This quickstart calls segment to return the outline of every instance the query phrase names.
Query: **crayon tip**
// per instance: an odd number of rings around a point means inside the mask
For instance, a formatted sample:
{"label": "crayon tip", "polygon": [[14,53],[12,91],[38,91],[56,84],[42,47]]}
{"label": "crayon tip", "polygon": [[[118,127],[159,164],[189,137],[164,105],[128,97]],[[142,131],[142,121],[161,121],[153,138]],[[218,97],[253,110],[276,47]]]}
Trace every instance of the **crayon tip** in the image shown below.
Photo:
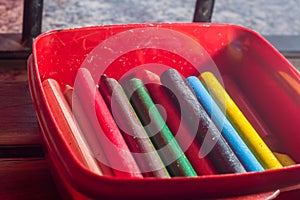
{"label": "crayon tip", "polygon": [[[102,76],[101,74],[98,84],[99,87],[102,83],[104,85],[104,89],[105,87],[108,92],[109,90],[111,94],[114,90],[114,86],[115,87],[119,86],[119,84],[117,80],[113,78],[109,77],[105,74],[103,74]],[[99,89],[104,92],[103,89],[102,87],[102,90],[100,86]]]}
{"label": "crayon tip", "polygon": [[68,85],[65,85],[65,87],[64,91],[68,91],[73,89],[70,85],[66,84]]}
{"label": "crayon tip", "polygon": [[141,79],[145,84],[149,83],[153,83],[160,84],[160,77],[156,74],[148,70],[144,69],[142,70],[138,70],[140,71],[135,72],[135,77]]}
{"label": "crayon tip", "polygon": [[100,79],[105,79],[109,77],[105,74],[102,74],[100,77]]}
{"label": "crayon tip", "polygon": [[105,74],[101,74],[98,84],[99,85],[103,82],[105,82],[108,78],[109,77]]}
{"label": "crayon tip", "polygon": [[162,73],[161,78],[161,79],[165,79],[162,77],[168,77],[166,76],[175,77],[179,77],[179,75],[182,79],[186,79],[175,69],[171,68],[167,70]]}

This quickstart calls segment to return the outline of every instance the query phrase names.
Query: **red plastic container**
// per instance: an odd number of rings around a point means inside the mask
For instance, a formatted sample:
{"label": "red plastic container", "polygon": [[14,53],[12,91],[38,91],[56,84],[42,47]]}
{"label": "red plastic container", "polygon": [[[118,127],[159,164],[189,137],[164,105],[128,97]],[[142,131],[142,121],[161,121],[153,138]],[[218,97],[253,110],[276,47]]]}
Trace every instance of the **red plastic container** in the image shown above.
{"label": "red plastic container", "polygon": [[101,26],[52,31],[41,35],[34,42],[32,55],[28,60],[29,85],[48,154],[53,173],[59,188],[65,197],[82,198],[129,198],[133,199],[144,198],[187,198],[230,197],[241,195],[269,192],[295,185],[300,184],[300,165],[296,165],[279,169],[252,173],[217,175],[201,176],[194,178],[185,178],[159,179],[155,178],[135,179],[123,179],[106,176],[99,176],[91,172],[82,165],[70,150],[63,135],[57,127],[48,106],[49,102],[45,102],[45,96],[40,82],[47,78],[55,78],[64,89],[65,84],[73,85],[76,77],[76,70],[80,67],[87,67],[97,78],[101,72],[118,79],[140,67],[148,68],[159,74],[168,67],[176,68],[183,76],[196,75],[205,70],[211,70],[220,77],[225,74],[238,84],[255,109],[271,130],[271,136],[280,142],[275,150],[290,155],[296,162],[300,163],[300,152],[299,148],[300,134],[300,75],[296,70],[280,53],[258,34],[243,27],[225,24],[203,23],[163,23],[161,24],[142,24]]}

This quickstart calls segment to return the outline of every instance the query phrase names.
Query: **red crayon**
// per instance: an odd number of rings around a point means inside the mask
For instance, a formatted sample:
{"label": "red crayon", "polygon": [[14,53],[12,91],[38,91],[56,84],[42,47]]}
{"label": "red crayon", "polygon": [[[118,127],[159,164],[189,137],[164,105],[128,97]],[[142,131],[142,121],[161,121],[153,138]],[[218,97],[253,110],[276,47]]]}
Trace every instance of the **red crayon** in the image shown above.
{"label": "red crayon", "polygon": [[[186,148],[185,154],[188,159],[199,176],[200,175],[209,175],[217,173],[210,161],[205,157],[201,155],[200,149],[200,145],[197,140],[193,138],[188,129],[185,123],[181,121],[181,117],[178,110],[174,105],[172,101],[166,93],[165,89],[162,85],[160,81],[160,77],[158,75],[147,70],[141,70],[136,72],[135,76],[143,81],[150,94],[151,97],[155,104],[158,104],[164,108],[166,112],[167,117],[166,118],[166,122],[171,131],[176,138],[181,148]],[[188,147],[185,147],[188,143]]]}
{"label": "red crayon", "polygon": [[111,111],[114,118],[122,133],[124,138],[127,143],[130,150],[134,153],[134,157],[139,166],[142,171],[144,176],[149,177],[155,177],[166,178],[170,177],[163,163],[155,149],[152,143],[145,130],[133,109],[122,88],[118,81],[112,78],[102,75],[99,82],[99,90]]}
{"label": "red crayon", "polygon": [[[101,147],[101,146],[95,133],[90,122],[90,121],[83,110],[82,106],[78,105],[73,111],[77,119],[78,125],[81,129],[84,134],[85,138],[91,149],[93,157],[94,157],[104,176],[105,175],[114,176],[113,170],[107,165],[103,164],[108,162],[105,153]],[[73,96],[73,89],[71,86],[67,85],[65,87],[64,94],[65,98],[67,101],[70,107],[72,108],[72,103],[74,97],[74,102],[78,101],[77,97],[75,95]],[[100,162],[104,160],[106,161],[104,162]]]}
{"label": "red crayon", "polygon": [[83,135],[81,131],[78,127],[72,115],[71,110],[62,93],[59,85],[56,80],[52,79],[45,79],[42,83],[46,98],[48,103],[49,103],[49,107],[54,118],[57,126],[63,135],[69,145],[69,147],[75,155],[83,164],[85,166],[92,171],[97,174],[102,175],[102,173],[93,157],[89,148],[85,142]]}
{"label": "red crayon", "polygon": [[120,177],[128,178],[133,177],[143,177],[138,166],[134,159],[111,114],[98,90],[94,81],[88,69],[84,68],[80,68],[77,74],[74,85],[74,93],[78,98],[79,102],[76,102],[73,101],[73,109],[76,109],[78,103],[82,106],[96,133],[97,133],[97,137],[100,144],[107,156],[108,161],[111,168],[113,169],[115,176]]}
{"label": "red crayon", "polygon": [[242,92],[238,87],[228,76],[225,75],[221,77],[224,83],[224,86],[226,90],[233,99],[242,112],[252,125],[253,127],[267,144],[272,150],[276,150],[278,145],[278,143],[272,135],[271,132],[267,126],[256,111],[255,109],[249,102]]}

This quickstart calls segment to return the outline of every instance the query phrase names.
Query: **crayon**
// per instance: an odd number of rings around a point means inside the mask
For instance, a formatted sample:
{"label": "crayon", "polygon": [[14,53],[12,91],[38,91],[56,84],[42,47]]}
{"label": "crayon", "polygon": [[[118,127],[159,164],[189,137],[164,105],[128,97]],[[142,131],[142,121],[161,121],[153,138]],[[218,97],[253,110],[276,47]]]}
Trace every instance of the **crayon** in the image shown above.
{"label": "crayon", "polygon": [[216,169],[220,173],[238,173],[247,172],[225,140],[215,125],[211,120],[204,109],[198,101],[190,89],[185,81],[175,69],[167,69],[161,76],[161,81],[164,86],[167,87],[172,94],[169,94],[172,99],[177,99],[180,106],[181,114],[188,124],[192,134],[194,133],[200,144],[203,151],[208,157]]}
{"label": "crayon", "polygon": [[162,160],[166,166],[171,176],[186,176],[193,177],[197,175],[193,168],[173,136],[165,122],[156,107],[143,84],[141,80],[136,78],[133,78],[126,82],[125,81],[124,89],[131,103],[150,138],[158,152]]}
{"label": "crayon", "polygon": [[278,160],[269,148],[261,138],[253,127],[237,106],[230,97],[216,78],[211,72],[203,72],[199,77],[199,78],[203,84],[207,89],[218,105],[222,108],[224,108],[223,112],[225,113],[231,123],[235,128],[245,142],[258,160],[265,169],[270,169],[281,168],[282,166]]}
{"label": "crayon", "polygon": [[278,148],[279,145],[277,140],[272,136],[271,132],[260,116],[256,111],[252,105],[248,100],[240,89],[228,76],[224,75],[222,78],[224,85],[225,89],[241,111],[245,116],[253,127],[268,146],[271,150],[279,149]]}
{"label": "crayon", "polygon": [[42,83],[46,99],[49,104],[50,111],[54,118],[56,125],[63,135],[69,145],[70,148],[75,155],[82,163],[86,167],[93,172],[99,175],[102,175],[102,171],[99,168],[97,164],[91,154],[90,150],[85,141],[83,135],[81,131],[76,124],[72,115],[71,110],[62,93],[59,85],[56,80],[52,79],[45,79]]}
{"label": "crayon", "polygon": [[132,107],[127,97],[118,81],[112,78],[108,78],[105,74],[100,77],[99,84],[99,90],[103,97],[107,105],[111,111],[114,118],[129,148],[133,153],[133,155],[140,168],[142,172],[145,177],[155,177],[166,178],[170,177],[167,171],[154,147]]}
{"label": "crayon", "polygon": [[193,91],[199,101],[213,121],[221,132],[227,142],[247,171],[263,171],[264,169],[244,142],[231,124],[207,91],[198,78],[194,76],[191,76],[186,79],[190,87]]}
{"label": "crayon", "polygon": [[280,162],[283,166],[291,166],[296,164],[296,163],[289,155],[281,153],[275,152],[273,152],[276,157]]}
{"label": "crayon", "polygon": [[[104,163],[108,163],[104,150],[102,149],[95,132],[91,125],[90,121],[83,110],[82,106],[81,105],[77,103],[78,105],[72,109],[72,111],[74,116],[75,117],[79,127],[82,131],[85,134],[83,135],[87,142],[90,147],[92,155],[95,159],[97,163],[103,174],[103,175],[110,176],[114,176],[113,170],[107,165]],[[74,99],[74,103],[78,102],[78,98],[74,95],[73,94],[73,88],[69,85],[65,85],[65,89],[63,94],[69,105],[72,108],[73,103],[73,99]]]}
{"label": "crayon", "polygon": [[[90,121],[96,134],[97,138],[107,157],[108,163],[113,170],[115,176],[124,178],[137,177],[143,177],[137,164],[133,157],[112,116],[97,88],[95,83],[88,69],[84,68],[80,68],[77,73],[76,78],[74,84],[74,88],[73,92],[78,99],[80,106],[82,106],[83,110]],[[76,109],[76,103],[73,97],[73,109]]]}
{"label": "crayon", "polygon": [[[166,122],[170,130],[176,139],[182,150],[185,151],[185,154],[189,161],[198,175],[209,175],[217,173],[212,164],[207,158],[200,154],[200,145],[196,139],[190,134],[186,123],[182,120],[180,114],[174,105],[164,89],[160,81],[160,77],[156,74],[150,71],[146,70],[140,70],[135,73],[135,77],[141,79],[149,92],[150,96],[155,104],[162,106],[166,112],[167,116],[166,118]],[[164,114],[160,111],[161,115]]]}
{"label": "crayon", "polygon": [[73,99],[73,87],[67,84],[66,86],[65,84],[65,90],[64,88],[63,94],[67,102],[71,109],[72,109]]}

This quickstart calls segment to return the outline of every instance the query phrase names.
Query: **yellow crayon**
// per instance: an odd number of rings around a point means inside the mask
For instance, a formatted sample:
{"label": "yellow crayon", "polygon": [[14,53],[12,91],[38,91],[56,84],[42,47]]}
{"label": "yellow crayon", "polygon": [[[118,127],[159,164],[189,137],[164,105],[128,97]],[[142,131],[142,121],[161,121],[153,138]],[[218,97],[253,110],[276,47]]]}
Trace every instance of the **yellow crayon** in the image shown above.
{"label": "yellow crayon", "polygon": [[296,163],[289,155],[281,153],[275,152],[273,152],[274,154],[283,166],[291,166],[296,164]]}
{"label": "yellow crayon", "polygon": [[199,78],[205,86],[214,99],[220,107],[223,112],[225,113],[229,120],[256,157],[265,169],[269,169],[282,168],[281,164],[276,157],[265,143],[261,138],[253,127],[227,93],[223,87],[214,75],[210,72],[203,72],[199,77]]}

